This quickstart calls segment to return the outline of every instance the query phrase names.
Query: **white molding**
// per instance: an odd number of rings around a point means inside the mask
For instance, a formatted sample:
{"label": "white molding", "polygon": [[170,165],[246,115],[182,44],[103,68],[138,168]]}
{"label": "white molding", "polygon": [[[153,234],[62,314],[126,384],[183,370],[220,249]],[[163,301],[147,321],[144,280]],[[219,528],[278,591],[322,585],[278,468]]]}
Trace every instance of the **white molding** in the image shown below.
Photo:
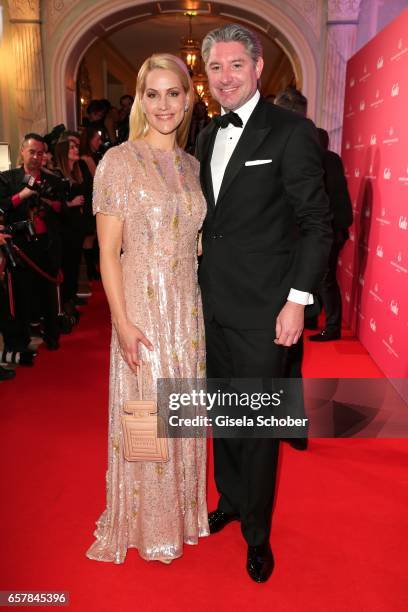
{"label": "white molding", "polygon": [[[49,89],[50,117],[52,126],[60,122],[67,123],[66,90],[72,88],[73,84],[66,83],[68,63],[81,38],[87,33],[91,34],[103,19],[121,10],[145,4],[145,0],[124,0],[118,1],[105,0],[85,7],[82,12],[73,16],[70,11],[60,20],[54,34],[57,39],[47,71],[47,85]],[[302,89],[309,102],[309,116],[313,119],[317,117],[318,91],[318,58],[315,57],[312,46],[298,24],[280,8],[267,0],[252,0],[249,8],[248,0],[223,0],[223,6],[229,6],[251,12],[271,24],[285,36],[292,46],[297,57],[288,56],[292,65],[299,65],[301,69],[300,80],[302,84]],[[81,50],[81,57],[89,46],[89,40]],[[51,50],[54,41],[49,39],[50,46]]]}

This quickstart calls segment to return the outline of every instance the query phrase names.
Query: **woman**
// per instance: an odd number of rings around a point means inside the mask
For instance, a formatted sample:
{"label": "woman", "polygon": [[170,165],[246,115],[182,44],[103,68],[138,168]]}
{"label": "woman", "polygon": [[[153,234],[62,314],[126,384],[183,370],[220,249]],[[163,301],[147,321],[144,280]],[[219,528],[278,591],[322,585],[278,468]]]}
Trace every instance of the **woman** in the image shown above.
{"label": "woman", "polygon": [[64,309],[68,315],[78,315],[75,306],[77,298],[79,271],[82,253],[82,247],[86,230],[85,226],[84,207],[92,201],[92,177],[85,163],[79,161],[79,145],[73,137],[66,140],[58,142],[55,146],[54,154],[56,165],[56,171],[61,177],[69,179],[70,185],[70,193],[61,217],[63,250],[62,267],[64,278],[62,289]]}
{"label": "woman", "polygon": [[98,167],[95,178],[94,200],[101,257],[101,273],[112,316],[113,328],[111,351],[109,437],[109,461],[107,477],[107,507],[97,523],[96,541],[86,553],[90,559],[123,563],[128,548],[136,547],[144,559],[168,562],[182,555],[183,543],[197,543],[199,536],[208,535],[205,484],[206,442],[202,439],[168,439],[170,459],[167,463],[128,462],[124,459],[120,420],[125,400],[138,399],[136,369],[142,359],[144,366],[143,394],[145,399],[155,399],[157,378],[203,378],[205,355],[201,300],[196,278],[197,258],[196,251],[197,235],[205,215],[205,202],[200,189],[197,161],[182,150],[187,138],[194,97],[191,80],[184,64],[175,55],[153,55],[145,61],[138,75],[135,100],[131,111],[129,141],[109,150]]}
{"label": "woman", "polygon": [[[87,271],[88,280],[100,280],[100,275],[96,267],[96,257],[94,247],[96,235],[96,231],[95,218],[92,213],[92,202],[90,199],[85,202],[84,212],[85,230],[86,234],[83,245],[83,250]],[[98,129],[91,127],[82,129],[80,143],[80,152],[81,160],[86,163],[88,169],[91,176],[91,191],[93,187],[93,178],[95,174],[97,165],[100,159],[98,152],[102,143],[102,138]]]}

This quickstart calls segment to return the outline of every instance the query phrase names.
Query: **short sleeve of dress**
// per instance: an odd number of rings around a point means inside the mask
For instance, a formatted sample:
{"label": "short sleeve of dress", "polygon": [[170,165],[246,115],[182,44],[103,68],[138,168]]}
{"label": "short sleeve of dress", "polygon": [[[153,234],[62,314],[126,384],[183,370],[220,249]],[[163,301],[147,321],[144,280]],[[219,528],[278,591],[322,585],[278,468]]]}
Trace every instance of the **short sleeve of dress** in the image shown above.
{"label": "short sleeve of dress", "polygon": [[123,220],[126,216],[128,201],[128,180],[126,170],[127,166],[124,154],[120,146],[111,148],[107,151],[97,167],[94,179],[93,196],[93,214],[100,213],[116,216]]}

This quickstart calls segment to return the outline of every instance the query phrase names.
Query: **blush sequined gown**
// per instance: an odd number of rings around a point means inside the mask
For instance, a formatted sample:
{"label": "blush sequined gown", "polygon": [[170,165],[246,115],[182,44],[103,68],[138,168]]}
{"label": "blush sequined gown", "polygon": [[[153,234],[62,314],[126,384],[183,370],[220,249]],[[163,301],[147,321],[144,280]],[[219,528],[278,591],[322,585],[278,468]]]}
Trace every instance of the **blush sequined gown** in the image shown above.
{"label": "blush sequined gown", "polygon": [[[197,281],[197,233],[204,219],[206,207],[200,187],[198,161],[178,148],[174,151],[164,151],[154,148],[141,139],[109,149],[98,166],[94,184],[94,212],[115,215],[124,221],[121,263],[127,318],[140,328],[153,345],[154,350],[140,349],[144,365],[144,399],[155,399],[156,378],[203,378],[205,374],[205,342],[200,293]],[[206,496],[206,439],[169,439],[170,460],[166,463],[128,462],[123,457],[120,417],[125,399],[138,399],[137,379],[121,356],[114,328],[111,341],[107,491],[106,508],[97,522],[96,540],[86,553],[90,559],[119,563],[124,562],[128,548],[135,547],[144,559],[177,558],[183,553],[183,543],[196,544],[199,536],[208,535]]]}

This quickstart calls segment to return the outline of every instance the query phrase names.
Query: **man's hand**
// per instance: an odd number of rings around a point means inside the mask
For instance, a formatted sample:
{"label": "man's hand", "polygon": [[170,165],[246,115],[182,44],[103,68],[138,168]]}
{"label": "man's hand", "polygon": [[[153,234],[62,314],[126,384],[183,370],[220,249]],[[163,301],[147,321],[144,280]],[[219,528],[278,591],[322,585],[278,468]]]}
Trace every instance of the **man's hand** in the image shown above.
{"label": "man's hand", "polygon": [[27,187],[24,187],[19,193],[20,200],[24,200],[31,197],[36,193],[35,190],[32,190]]}
{"label": "man's hand", "polygon": [[297,343],[302,333],[304,325],[304,306],[288,300],[280,312],[276,321],[276,339],[274,340],[275,344],[281,345],[289,347]]}

